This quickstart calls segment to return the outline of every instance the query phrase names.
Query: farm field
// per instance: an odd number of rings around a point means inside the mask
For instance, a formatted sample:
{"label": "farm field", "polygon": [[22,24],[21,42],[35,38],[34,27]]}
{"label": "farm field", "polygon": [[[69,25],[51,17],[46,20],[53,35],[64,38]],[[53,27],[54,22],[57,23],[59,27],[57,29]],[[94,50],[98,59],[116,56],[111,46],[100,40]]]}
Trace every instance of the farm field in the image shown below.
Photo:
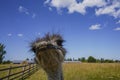
{"label": "farm field", "polygon": [[[64,80],[120,80],[120,64],[118,63],[64,63],[63,66],[64,76]],[[40,68],[37,72],[25,80],[47,80],[47,78],[45,72],[41,69]]]}
{"label": "farm field", "polygon": [[[64,63],[63,66],[64,80],[120,80],[120,63]],[[47,77],[45,72],[40,68],[39,70],[30,76],[25,79],[26,80],[47,80]],[[2,69],[7,67],[10,65],[0,65],[0,69]],[[5,75],[5,73],[3,74],[0,73],[0,77],[4,75]],[[14,66],[18,66],[16,65],[11,65]]]}

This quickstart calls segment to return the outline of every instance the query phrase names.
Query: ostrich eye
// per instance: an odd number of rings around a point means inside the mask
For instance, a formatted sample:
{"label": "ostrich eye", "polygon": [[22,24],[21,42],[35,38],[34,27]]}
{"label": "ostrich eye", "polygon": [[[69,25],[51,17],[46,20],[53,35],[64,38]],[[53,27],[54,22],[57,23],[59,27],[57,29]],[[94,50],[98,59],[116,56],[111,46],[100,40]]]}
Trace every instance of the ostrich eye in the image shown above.
{"label": "ostrich eye", "polygon": [[63,41],[63,40],[56,40],[57,45],[60,46],[64,46],[62,45]]}

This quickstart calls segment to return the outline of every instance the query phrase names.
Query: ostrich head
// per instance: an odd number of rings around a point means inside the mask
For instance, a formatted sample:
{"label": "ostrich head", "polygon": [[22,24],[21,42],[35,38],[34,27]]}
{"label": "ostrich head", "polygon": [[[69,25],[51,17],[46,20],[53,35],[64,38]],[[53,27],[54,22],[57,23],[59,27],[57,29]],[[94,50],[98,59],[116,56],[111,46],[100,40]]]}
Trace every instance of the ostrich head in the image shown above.
{"label": "ostrich head", "polygon": [[44,36],[44,37],[36,39],[33,43],[32,41],[31,48],[31,50],[34,52],[36,57],[35,58],[36,62],[43,68],[48,75],[48,79],[51,80],[63,80],[62,71],[62,62],[64,61],[64,57],[66,53],[65,47],[64,49],[63,47],[63,43],[64,41],[61,35],[59,34],[49,34],[49,33]]}

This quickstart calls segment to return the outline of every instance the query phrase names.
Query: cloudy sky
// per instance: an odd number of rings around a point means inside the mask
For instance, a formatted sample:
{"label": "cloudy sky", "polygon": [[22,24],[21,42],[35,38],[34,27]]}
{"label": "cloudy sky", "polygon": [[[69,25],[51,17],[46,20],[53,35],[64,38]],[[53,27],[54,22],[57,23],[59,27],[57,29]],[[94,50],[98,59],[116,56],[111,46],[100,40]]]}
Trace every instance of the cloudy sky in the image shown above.
{"label": "cloudy sky", "polygon": [[97,58],[118,59],[120,59],[120,0],[0,0],[0,42],[6,45],[6,50],[7,52],[5,60],[9,60],[7,59],[14,60],[20,60],[28,58],[32,58],[34,57],[33,53],[29,51],[29,43],[38,37],[42,37],[45,33],[50,32],[57,32],[61,33],[66,41],[64,45],[68,52],[66,57],[75,57],[73,58],[84,57],[93,56]]}

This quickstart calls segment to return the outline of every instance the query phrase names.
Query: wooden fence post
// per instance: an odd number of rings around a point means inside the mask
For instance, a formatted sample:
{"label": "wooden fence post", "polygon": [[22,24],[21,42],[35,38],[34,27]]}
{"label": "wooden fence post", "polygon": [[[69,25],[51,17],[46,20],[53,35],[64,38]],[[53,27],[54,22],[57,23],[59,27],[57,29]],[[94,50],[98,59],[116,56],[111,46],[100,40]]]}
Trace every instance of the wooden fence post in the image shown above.
{"label": "wooden fence post", "polygon": [[34,65],[34,72],[36,69],[36,65]]}
{"label": "wooden fence post", "polygon": [[37,71],[37,67],[34,63],[34,71]]}
{"label": "wooden fence post", "polygon": [[35,70],[34,66],[35,67],[33,63],[33,65],[32,68],[33,66],[32,70],[34,73],[34,68]]}
{"label": "wooden fence post", "polygon": [[30,75],[31,64],[27,65],[29,66],[29,69],[28,74]]}
{"label": "wooden fence post", "polygon": [[35,65],[33,64],[32,64],[32,68],[33,66],[32,70],[34,73],[35,69]]}
{"label": "wooden fence post", "polygon": [[35,65],[36,67],[35,71],[39,70],[38,69],[38,67],[36,63]]}
{"label": "wooden fence post", "polygon": [[8,70],[8,79],[7,80],[11,79],[10,78],[11,70],[12,66],[10,66]]}
{"label": "wooden fence post", "polygon": [[24,77],[24,73],[26,65],[25,64],[22,68],[22,72],[23,70],[22,75],[22,80]]}

